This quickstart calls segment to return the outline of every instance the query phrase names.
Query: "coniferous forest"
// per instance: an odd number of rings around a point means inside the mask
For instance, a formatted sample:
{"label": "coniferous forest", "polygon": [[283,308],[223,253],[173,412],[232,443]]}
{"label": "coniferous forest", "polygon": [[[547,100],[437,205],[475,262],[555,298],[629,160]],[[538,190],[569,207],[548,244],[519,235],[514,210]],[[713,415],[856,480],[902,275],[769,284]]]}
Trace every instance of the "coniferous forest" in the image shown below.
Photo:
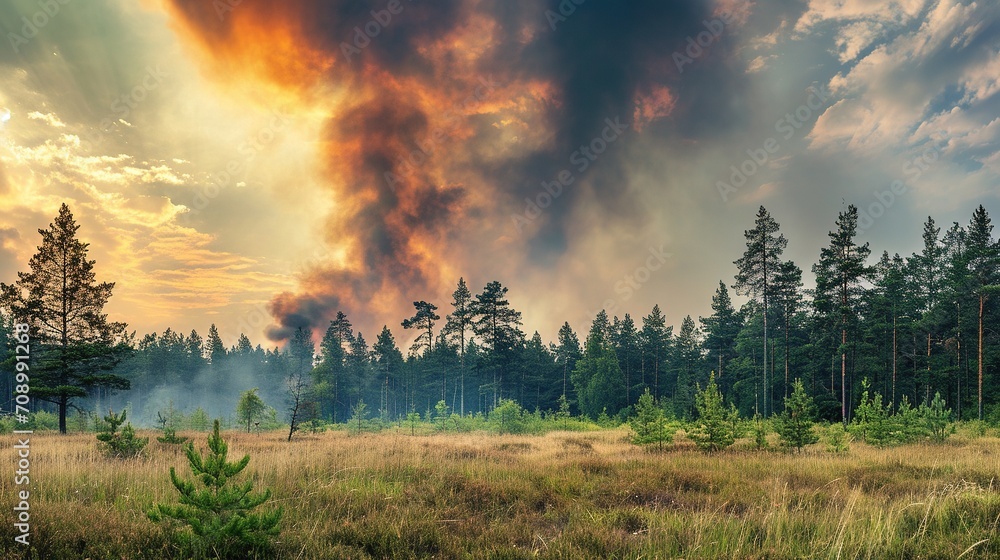
{"label": "coniferous forest", "polygon": [[258,560],[875,559],[1000,559],[1000,233],[993,230],[1000,208],[1000,2],[973,0],[582,0],[425,2],[409,0],[6,0],[0,11],[0,346],[0,560]]}
{"label": "coniferous forest", "polygon": [[[982,205],[973,211],[968,223],[938,224],[930,217],[924,222],[922,251],[904,256],[857,240],[858,209],[850,205],[831,220],[828,245],[818,248],[815,263],[796,263],[782,258],[787,241],[776,218],[762,206],[746,231],[746,252],[733,257],[733,277],[708,280],[717,283],[709,317],[685,317],[681,325],[667,325],[660,304],[642,315],[610,316],[602,310],[587,327],[563,324],[553,342],[524,331],[522,313],[512,307],[500,280],[476,286],[459,277],[450,301],[426,302],[416,293],[412,317],[395,317],[375,334],[353,329],[350,315],[340,311],[324,328],[300,327],[284,347],[262,347],[244,334],[228,346],[213,323],[206,331],[131,334],[124,323],[109,322],[99,309],[112,294],[113,284],[94,284],[94,266],[66,206],[42,238],[54,247],[76,246],[69,254],[82,265],[79,300],[95,305],[78,344],[41,339],[52,350],[48,375],[35,380],[36,406],[60,416],[62,430],[73,413],[129,409],[137,423],[151,426],[173,412],[211,417],[234,418],[242,394],[256,387],[274,422],[344,423],[362,405],[370,416],[396,422],[415,412],[427,418],[443,410],[462,416],[488,413],[504,401],[513,401],[525,410],[554,414],[568,405],[570,414],[624,421],[633,416],[640,397],[647,389],[668,415],[682,421],[695,417],[695,395],[713,373],[722,396],[745,418],[780,414],[796,379],[815,401],[817,419],[849,422],[865,391],[879,394],[890,407],[928,405],[938,392],[959,419],[1000,421],[997,338],[1000,334],[1000,246],[993,235],[991,219]],[[14,316],[38,312],[31,287],[45,276],[43,250],[16,283],[3,286],[4,338],[10,341]],[[13,378],[4,377],[2,391],[13,395]],[[60,369],[67,359],[74,364],[68,374]],[[410,347],[401,347],[399,339],[413,339]],[[663,293],[663,306],[677,306]],[[2,344],[1,351],[12,352],[13,344]],[[56,318],[40,314],[43,324]]]}

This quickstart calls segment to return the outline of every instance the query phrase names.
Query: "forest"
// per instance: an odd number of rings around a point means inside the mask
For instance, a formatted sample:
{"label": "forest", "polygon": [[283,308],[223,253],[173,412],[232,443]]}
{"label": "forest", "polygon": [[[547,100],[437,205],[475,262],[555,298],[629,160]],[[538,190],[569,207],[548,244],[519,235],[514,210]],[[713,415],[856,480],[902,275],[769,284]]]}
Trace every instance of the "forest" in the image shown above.
{"label": "forest", "polygon": [[[853,205],[840,212],[811,270],[816,282],[805,285],[802,266],[781,257],[787,242],[777,221],[762,206],[746,235],[746,252],[735,259],[732,279],[719,279],[710,317],[685,317],[679,328],[668,325],[658,304],[643,317],[597,315],[585,333],[563,323],[554,342],[523,331],[522,314],[506,300],[507,288],[495,280],[476,293],[460,278],[449,303],[415,301],[413,316],[385,326],[371,338],[353,329],[350,317],[341,311],[320,333],[302,325],[284,347],[256,347],[245,334],[228,348],[213,323],[205,335],[168,330],[139,336],[99,315],[100,303],[109,299],[113,284],[94,285],[93,261],[86,261],[86,244],[74,239],[77,226],[66,206],[42,239],[64,249],[75,242],[82,284],[98,310],[91,326],[100,336],[60,351],[80,358],[73,379],[35,374],[33,406],[62,415],[61,428],[76,410],[98,416],[109,409],[129,408],[138,424],[152,426],[170,412],[232,418],[241,393],[256,388],[277,422],[288,422],[293,411],[299,422],[343,423],[361,402],[373,417],[392,422],[415,412],[427,418],[443,409],[462,416],[487,413],[504,400],[512,400],[528,411],[554,412],[567,405],[573,415],[627,419],[646,389],[669,415],[684,421],[695,414],[695,393],[714,372],[721,394],[745,417],[779,414],[794,380],[800,379],[816,403],[818,419],[849,421],[866,381],[890,406],[927,404],[939,392],[958,418],[999,421],[996,341],[1000,328],[997,299],[1000,252],[987,211],[979,205],[967,224],[939,225],[929,216],[923,227],[923,249],[915,254],[878,253],[857,239],[858,211]],[[4,337],[8,339],[17,314],[29,312],[30,283],[42,277],[41,252],[16,284],[3,285]],[[416,336],[410,348],[401,349],[396,339],[407,334]],[[13,395],[13,378],[3,377],[2,394]],[[748,298],[736,309],[733,294]],[[45,328],[33,328],[44,344]],[[12,344],[1,344],[0,351],[12,353]]]}

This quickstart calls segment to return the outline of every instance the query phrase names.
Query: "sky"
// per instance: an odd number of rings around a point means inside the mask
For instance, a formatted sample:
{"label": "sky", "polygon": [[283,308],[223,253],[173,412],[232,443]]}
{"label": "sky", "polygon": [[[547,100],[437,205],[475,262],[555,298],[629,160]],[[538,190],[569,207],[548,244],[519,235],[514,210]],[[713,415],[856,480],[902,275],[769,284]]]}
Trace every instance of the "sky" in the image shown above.
{"label": "sky", "polygon": [[70,204],[101,280],[117,282],[107,312],[139,332],[217,328],[230,346],[242,331],[265,347],[278,345],[299,325],[321,332],[340,309],[370,341],[386,323],[403,342],[410,338],[399,325],[419,299],[437,304],[445,316],[459,276],[477,293],[493,279],[509,288],[509,300],[523,315],[525,329],[552,341],[563,321],[584,331],[598,310],[639,318],[658,303],[671,323],[708,314],[720,279],[730,285],[759,205],[767,207],[789,241],[785,255],[809,273],[840,211],[851,203],[861,208],[861,240],[870,242],[874,254],[919,251],[925,218],[966,224],[978,204],[1000,217],[1000,4],[983,0],[803,0],[743,1],[479,0],[265,1],[237,0],[3,0],[0,11],[0,282],[16,280],[63,202]]}

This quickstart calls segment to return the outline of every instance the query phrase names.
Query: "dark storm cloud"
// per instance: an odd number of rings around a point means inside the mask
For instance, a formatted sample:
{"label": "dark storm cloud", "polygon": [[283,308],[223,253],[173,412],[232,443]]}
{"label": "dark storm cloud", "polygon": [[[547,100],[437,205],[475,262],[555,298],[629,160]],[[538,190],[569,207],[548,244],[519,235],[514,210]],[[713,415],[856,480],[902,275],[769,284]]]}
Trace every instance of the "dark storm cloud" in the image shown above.
{"label": "dark storm cloud", "polygon": [[[699,59],[679,72],[672,53],[685,51],[687,38],[706,30],[705,23],[714,17],[709,3],[645,2],[588,2],[581,5],[563,21],[557,21],[555,31],[546,26],[527,47],[508,46],[513,57],[505,53],[493,63],[502,68],[511,59],[513,65],[556,83],[563,103],[550,108],[549,121],[554,123],[555,140],[546,151],[534,153],[501,169],[490,169],[500,184],[508,185],[510,200],[523,207],[523,199],[540,193],[542,181],[551,181],[562,169],[573,169],[570,159],[575,151],[601,135],[606,119],[619,118],[631,128],[583,172],[578,173],[572,186],[546,210],[542,226],[530,241],[529,256],[540,265],[555,260],[566,248],[567,222],[573,214],[576,189],[591,188],[608,219],[621,218],[643,221],[644,211],[630,195],[626,159],[630,136],[636,135],[633,118],[636,96],[658,86],[665,86],[678,98],[681,109],[671,114],[672,128],[699,131],[703,128],[732,126],[736,119],[730,97],[740,93],[743,75],[726,64],[733,41],[734,29],[726,29]],[[561,2],[547,2],[546,10],[558,13]],[[535,17],[544,22],[544,10],[535,10]],[[501,20],[514,17],[501,11]]]}

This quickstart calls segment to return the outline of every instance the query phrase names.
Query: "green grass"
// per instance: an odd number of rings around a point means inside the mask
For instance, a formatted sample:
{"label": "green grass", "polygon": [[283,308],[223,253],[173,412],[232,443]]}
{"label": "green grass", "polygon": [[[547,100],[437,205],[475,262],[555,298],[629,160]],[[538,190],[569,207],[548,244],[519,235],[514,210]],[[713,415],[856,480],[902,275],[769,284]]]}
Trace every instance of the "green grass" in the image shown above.
{"label": "green grass", "polygon": [[[279,558],[952,558],[1000,558],[1000,480],[1000,439],[957,436],[942,445],[918,444],[880,450],[855,442],[847,454],[828,454],[822,442],[799,454],[754,451],[748,439],[721,453],[703,454],[681,435],[665,453],[649,452],[628,443],[628,431],[553,432],[536,437],[480,433],[411,435],[405,426],[392,431],[351,436],[342,431],[300,436],[289,445],[279,431],[259,435],[225,432],[233,456],[252,455],[247,472],[257,489],[272,488],[274,504],[286,509],[276,549]],[[144,516],[153,503],[177,500],[166,473],[171,465],[186,473],[186,462],[179,446],[151,443],[146,458],[124,461],[104,458],[91,435],[36,434],[32,439],[32,556],[13,544],[14,530],[8,521],[0,525],[0,558],[180,558],[167,531]],[[10,475],[0,477],[0,508],[10,516],[15,488]],[[204,448],[205,434],[183,433]],[[13,449],[5,445],[6,464],[14,467]]]}

